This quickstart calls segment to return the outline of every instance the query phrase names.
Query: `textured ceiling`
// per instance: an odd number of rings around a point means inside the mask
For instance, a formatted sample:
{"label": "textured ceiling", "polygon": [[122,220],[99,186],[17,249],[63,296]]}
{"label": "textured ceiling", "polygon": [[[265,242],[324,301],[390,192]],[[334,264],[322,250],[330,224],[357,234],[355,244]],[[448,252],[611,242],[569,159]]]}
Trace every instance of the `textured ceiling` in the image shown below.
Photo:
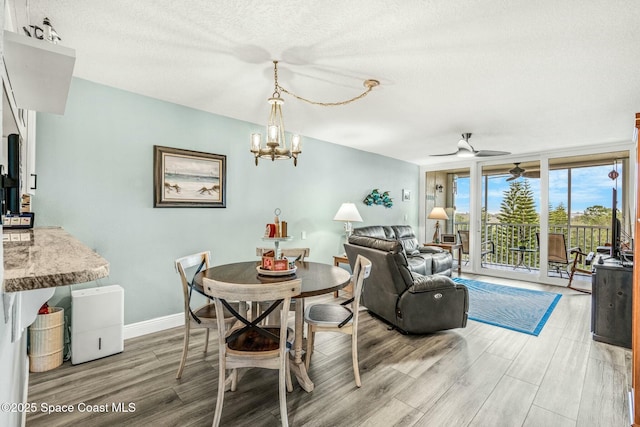
{"label": "textured ceiling", "polygon": [[279,59],[279,84],[291,91],[316,101],[339,101],[361,93],[365,78],[379,79],[381,85],[360,101],[341,107],[317,107],[285,96],[284,113],[287,131],[420,164],[442,163],[456,158],[429,158],[429,154],[453,152],[462,132],[472,132],[471,144],[478,150],[505,150],[520,154],[566,147],[631,141],[635,113],[640,111],[640,0],[499,0],[291,1],[56,0],[9,0],[10,14],[15,27],[40,23],[47,15],[66,46],[76,49],[75,76],[125,90],[262,125],[266,122],[268,107],[266,100],[273,91],[272,59]]}

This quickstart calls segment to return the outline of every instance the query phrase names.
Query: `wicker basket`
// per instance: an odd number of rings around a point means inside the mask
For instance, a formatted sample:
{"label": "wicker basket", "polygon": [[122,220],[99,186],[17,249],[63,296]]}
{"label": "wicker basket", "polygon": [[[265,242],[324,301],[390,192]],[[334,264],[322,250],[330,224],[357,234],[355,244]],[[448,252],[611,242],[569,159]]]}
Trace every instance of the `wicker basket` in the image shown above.
{"label": "wicker basket", "polygon": [[45,314],[37,315],[36,319],[33,324],[29,327],[30,336],[29,341],[29,348],[30,372],[44,372],[55,368],[61,365],[63,361],[64,329],[64,309],[59,307],[50,307],[50,314]]}

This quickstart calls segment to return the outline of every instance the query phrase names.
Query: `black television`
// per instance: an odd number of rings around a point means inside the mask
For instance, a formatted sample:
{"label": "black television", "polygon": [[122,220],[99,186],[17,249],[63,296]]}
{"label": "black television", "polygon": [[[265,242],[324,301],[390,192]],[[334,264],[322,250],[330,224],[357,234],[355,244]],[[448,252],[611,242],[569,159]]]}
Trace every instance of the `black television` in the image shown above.
{"label": "black television", "polygon": [[16,214],[20,213],[20,181],[19,177],[20,171],[20,138],[18,134],[10,134],[7,138],[7,174],[2,175],[2,195],[1,199],[3,216],[9,211]]}

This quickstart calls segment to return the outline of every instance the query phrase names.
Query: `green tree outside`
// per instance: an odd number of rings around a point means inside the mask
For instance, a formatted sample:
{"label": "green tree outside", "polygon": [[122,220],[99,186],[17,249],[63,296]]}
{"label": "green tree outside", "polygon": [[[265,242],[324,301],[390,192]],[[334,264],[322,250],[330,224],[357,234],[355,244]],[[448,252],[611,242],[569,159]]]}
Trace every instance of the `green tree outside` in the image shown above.
{"label": "green tree outside", "polygon": [[528,179],[510,181],[509,189],[504,191],[499,214],[498,219],[501,224],[506,224],[506,227],[501,227],[500,245],[507,248],[516,246],[529,248],[535,245],[535,229],[528,225],[539,224],[538,215],[535,209],[535,203],[533,194]]}
{"label": "green tree outside", "polygon": [[601,205],[595,205],[589,207],[585,209],[583,215],[576,218],[573,222],[577,224],[584,225],[609,225],[611,221],[612,213],[612,209],[605,207]]}
{"label": "green tree outside", "polygon": [[565,206],[564,207],[564,203],[561,202],[556,208],[552,208],[550,204],[549,209],[549,224],[554,225],[567,225],[569,216]]}

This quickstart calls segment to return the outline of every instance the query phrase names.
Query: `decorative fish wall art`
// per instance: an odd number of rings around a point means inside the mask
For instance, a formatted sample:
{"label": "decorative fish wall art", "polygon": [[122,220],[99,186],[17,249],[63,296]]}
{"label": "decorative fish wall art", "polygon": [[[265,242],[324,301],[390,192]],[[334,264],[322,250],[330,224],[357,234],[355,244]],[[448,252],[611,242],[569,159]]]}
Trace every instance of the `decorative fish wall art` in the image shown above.
{"label": "decorative fish wall art", "polygon": [[387,191],[380,193],[379,189],[374,189],[369,195],[368,194],[362,202],[368,206],[377,205],[381,205],[387,208],[391,208],[393,205],[393,201],[389,194],[389,191]]}

